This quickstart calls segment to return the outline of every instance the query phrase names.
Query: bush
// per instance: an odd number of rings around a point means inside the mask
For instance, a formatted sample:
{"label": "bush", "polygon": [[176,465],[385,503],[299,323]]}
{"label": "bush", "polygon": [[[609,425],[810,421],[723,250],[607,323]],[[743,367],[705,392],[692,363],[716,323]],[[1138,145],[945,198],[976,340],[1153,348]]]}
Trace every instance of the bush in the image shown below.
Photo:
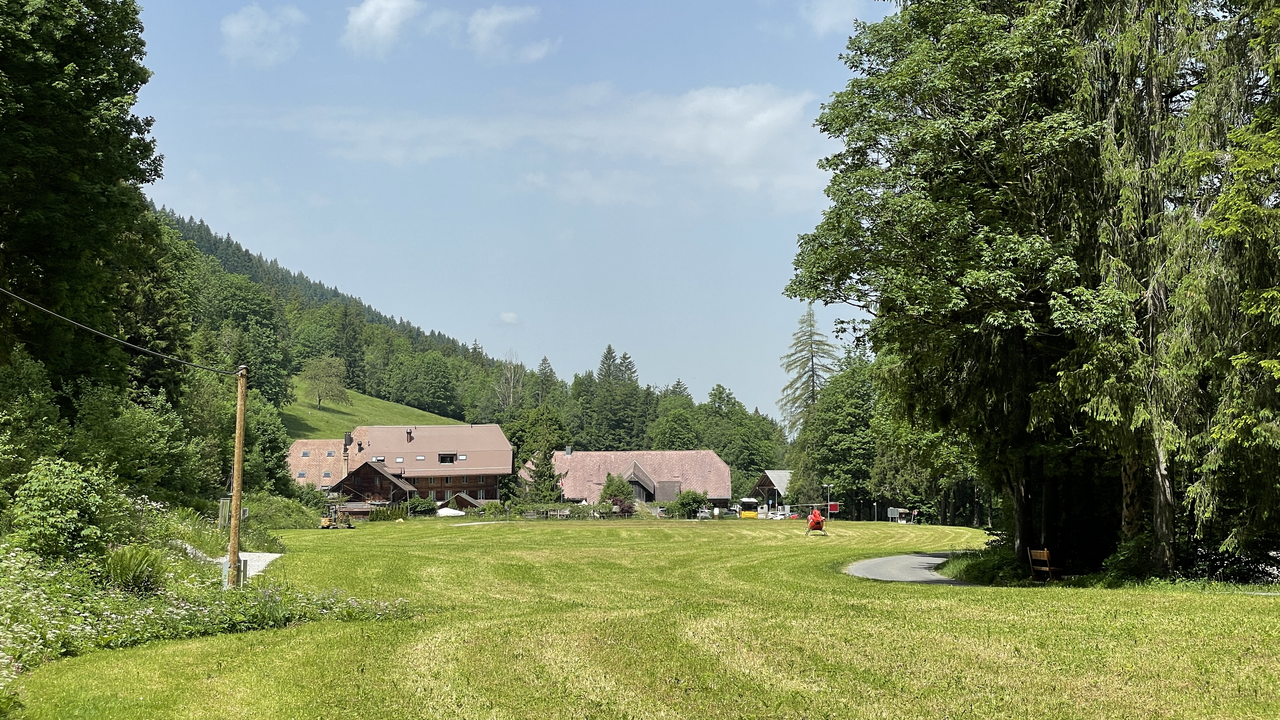
{"label": "bush", "polygon": [[403,506],[387,506],[383,507],[376,507],[369,513],[368,522],[404,520],[408,518],[408,513]]}
{"label": "bush", "polygon": [[432,499],[419,497],[415,497],[410,499],[402,505],[410,515],[418,515],[431,516],[436,514],[438,508],[437,503]]}
{"label": "bush", "polygon": [[671,516],[679,518],[693,518],[697,511],[708,506],[708,494],[694,491],[684,491],[679,494],[675,501],[666,505],[667,511]]}
{"label": "bush", "polygon": [[37,461],[23,479],[14,499],[11,510],[12,542],[30,551],[49,558],[97,556],[104,554],[108,545],[120,539],[127,526],[129,506],[123,494],[115,487],[114,480],[101,470],[54,458],[44,458]]}
{"label": "bush", "polygon": [[299,529],[311,529],[319,527],[320,517],[318,512],[295,499],[282,497],[264,492],[245,493],[242,506],[249,511],[244,526],[258,530]]}
{"label": "bush", "polygon": [[131,545],[114,550],[108,557],[106,565],[106,573],[112,584],[125,591],[144,593],[160,588],[165,565],[164,555],[158,550],[142,545]]}

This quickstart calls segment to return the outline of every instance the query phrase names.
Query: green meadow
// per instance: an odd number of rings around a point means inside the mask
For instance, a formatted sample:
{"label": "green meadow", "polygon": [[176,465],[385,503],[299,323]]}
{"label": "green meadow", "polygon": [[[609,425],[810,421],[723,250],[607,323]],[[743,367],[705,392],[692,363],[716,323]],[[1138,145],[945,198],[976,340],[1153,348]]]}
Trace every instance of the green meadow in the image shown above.
{"label": "green meadow", "polygon": [[372,397],[348,390],[351,405],[337,405],[325,402],[318,409],[314,396],[308,396],[306,384],[295,379],[295,401],[281,410],[281,419],[292,439],[333,439],[340,438],[355,427],[365,425],[441,425],[462,423],[429,412]]}
{"label": "green meadow", "polygon": [[395,622],[319,623],[282,630],[159,643],[129,650],[104,651],[43,666],[19,683],[31,718],[1012,718],[1262,718],[1280,715],[1280,598],[1166,585],[1113,590],[1057,587],[1001,588],[889,584],[849,577],[842,570],[854,560],[881,555],[978,547],[985,538],[977,531],[959,528],[832,522],[830,537],[805,537],[799,521],[659,521],[462,523],[457,520],[431,520],[366,524],[353,531],[290,531],[282,533],[290,552],[252,582],[339,589],[355,596],[413,602],[416,619]]}

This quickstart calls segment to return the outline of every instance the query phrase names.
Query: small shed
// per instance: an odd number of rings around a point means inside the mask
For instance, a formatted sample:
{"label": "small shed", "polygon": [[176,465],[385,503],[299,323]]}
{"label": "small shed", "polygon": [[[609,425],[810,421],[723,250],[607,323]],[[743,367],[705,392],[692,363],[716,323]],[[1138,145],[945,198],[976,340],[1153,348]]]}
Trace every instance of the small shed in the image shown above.
{"label": "small shed", "polygon": [[393,503],[402,502],[414,497],[418,497],[418,490],[411,485],[388,471],[381,462],[365,462],[337,483],[330,487],[329,492],[347,496],[352,500],[367,503]]}
{"label": "small shed", "polygon": [[456,508],[460,510],[481,508],[489,504],[497,503],[500,501],[493,499],[485,499],[483,500],[474,498],[467,493],[459,492],[451,496],[450,500],[439,503],[440,506],[445,506],[456,505]]}
{"label": "small shed", "polygon": [[766,470],[761,475],[749,495],[768,505],[776,507],[780,505],[783,497],[787,492],[792,473],[788,470]]}

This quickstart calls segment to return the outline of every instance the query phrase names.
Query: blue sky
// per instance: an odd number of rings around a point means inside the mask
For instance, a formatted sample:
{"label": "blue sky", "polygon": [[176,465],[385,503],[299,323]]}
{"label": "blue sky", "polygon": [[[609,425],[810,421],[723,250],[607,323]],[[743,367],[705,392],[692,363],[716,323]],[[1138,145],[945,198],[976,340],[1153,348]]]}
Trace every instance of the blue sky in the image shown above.
{"label": "blue sky", "polygon": [[[874,0],[494,4],[408,0],[350,0],[295,3],[143,0],[149,64],[155,75],[140,97],[138,112],[153,116],[166,176],[149,191],[156,202],[196,217],[252,249],[394,315],[469,342],[475,338],[497,358],[513,352],[530,367],[547,355],[563,378],[595,366],[606,343],[635,357],[643,382],[662,386],[680,377],[701,397],[717,382],[730,387],[746,405],[776,415],[776,399],[786,380],[778,364],[804,305],[783,297],[798,234],[813,228],[826,202],[816,161],[833,147],[812,126],[821,102],[848,80],[839,58],[855,18],[876,21],[894,7]],[[819,309],[825,327],[848,309]]]}

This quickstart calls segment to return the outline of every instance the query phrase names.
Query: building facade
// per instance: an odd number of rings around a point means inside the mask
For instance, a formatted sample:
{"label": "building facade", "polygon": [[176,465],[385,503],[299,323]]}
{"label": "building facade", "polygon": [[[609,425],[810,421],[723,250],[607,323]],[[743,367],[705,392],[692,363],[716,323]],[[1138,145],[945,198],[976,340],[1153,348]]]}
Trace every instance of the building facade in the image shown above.
{"label": "building facade", "polygon": [[[344,440],[298,440],[290,450],[290,466],[296,480],[332,492],[338,491],[338,483],[366,465],[377,466],[376,475],[396,478],[422,497],[446,503],[456,495],[466,495],[465,501],[490,502],[498,499],[500,480],[513,472],[513,449],[498,425],[478,425],[406,426],[362,426],[354,429],[344,457]],[[344,494],[349,494],[354,485],[344,485]],[[372,474],[367,480],[377,481]]]}

